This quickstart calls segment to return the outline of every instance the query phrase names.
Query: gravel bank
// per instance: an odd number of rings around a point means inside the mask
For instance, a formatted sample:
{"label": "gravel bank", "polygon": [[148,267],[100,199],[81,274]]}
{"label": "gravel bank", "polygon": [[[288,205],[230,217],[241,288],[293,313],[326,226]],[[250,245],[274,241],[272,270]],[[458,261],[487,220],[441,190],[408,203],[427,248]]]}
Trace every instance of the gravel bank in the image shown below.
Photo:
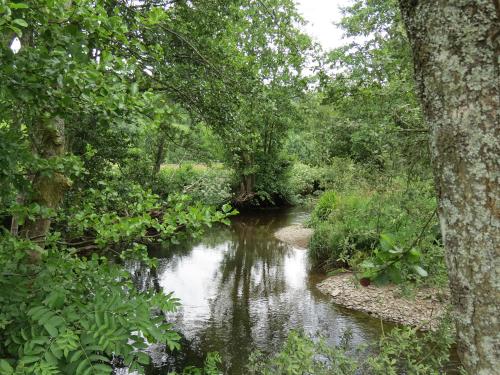
{"label": "gravel bank", "polygon": [[431,288],[419,289],[414,298],[408,299],[401,297],[397,286],[392,285],[380,286],[370,285],[366,287],[361,286],[354,277],[352,273],[342,273],[328,278],[317,285],[322,292],[331,295],[334,303],[355,310],[361,311],[383,320],[405,325],[413,326],[423,330],[433,329],[437,326],[439,319],[445,312],[450,292]]}
{"label": "gravel bank", "polygon": [[296,224],[290,226],[284,227],[275,232],[274,235],[276,238],[295,247],[303,249],[308,249],[309,241],[314,231],[310,228],[307,228],[300,224]]}

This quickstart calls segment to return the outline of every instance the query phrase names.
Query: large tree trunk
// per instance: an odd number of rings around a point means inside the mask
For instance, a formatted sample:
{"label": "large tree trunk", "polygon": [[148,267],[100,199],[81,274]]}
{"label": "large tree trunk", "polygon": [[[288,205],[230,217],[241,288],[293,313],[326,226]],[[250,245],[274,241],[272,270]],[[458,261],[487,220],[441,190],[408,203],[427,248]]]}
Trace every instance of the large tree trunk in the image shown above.
{"label": "large tree trunk", "polygon": [[498,0],[399,0],[410,41],[413,49],[416,79],[426,119],[430,127],[433,164],[439,201],[439,211],[457,328],[459,353],[466,371],[475,375],[498,374],[500,361],[500,291],[499,282],[500,223],[499,196],[500,127],[499,16]]}
{"label": "large tree trunk", "polygon": [[[54,118],[42,120],[38,126],[34,129],[32,138],[34,151],[41,158],[49,159],[63,156],[65,152],[64,131],[64,121],[60,118],[56,117]],[[33,195],[32,202],[36,203],[43,207],[51,209],[57,209],[62,201],[65,191],[70,185],[70,180],[57,171],[48,175],[44,173],[38,173],[34,176],[32,184],[33,190]],[[22,236],[33,240],[43,247],[45,240],[50,228],[51,220],[43,214],[27,222],[22,229]]]}

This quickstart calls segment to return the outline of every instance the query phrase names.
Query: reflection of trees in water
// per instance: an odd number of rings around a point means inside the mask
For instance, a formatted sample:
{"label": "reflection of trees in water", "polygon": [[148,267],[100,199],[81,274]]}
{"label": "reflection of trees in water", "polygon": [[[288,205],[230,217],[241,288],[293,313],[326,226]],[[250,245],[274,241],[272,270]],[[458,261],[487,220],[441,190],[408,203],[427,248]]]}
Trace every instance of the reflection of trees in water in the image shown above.
{"label": "reflection of trees in water", "polygon": [[[231,228],[217,228],[207,231],[202,241],[192,241],[188,244],[153,251],[152,255],[161,256],[157,272],[142,268],[139,273],[141,285],[154,285],[158,283],[158,277],[169,268],[174,268],[181,259],[190,254],[192,248],[198,245],[214,248],[227,241],[228,246],[217,272],[217,295],[210,303],[210,317],[201,330],[197,332],[194,341],[184,341],[182,352],[176,355],[174,360],[179,369],[186,364],[200,363],[202,354],[211,351],[219,351],[225,359],[226,373],[231,373],[245,363],[257,340],[263,343],[279,343],[279,338],[285,337],[289,310],[282,308],[287,287],[283,260],[290,250],[288,246],[274,238],[273,232],[285,224],[283,216],[253,214],[233,218]],[[148,374],[160,374],[161,370],[149,369]]]}
{"label": "reflection of trees in water", "polygon": [[158,275],[165,273],[167,268],[175,268],[184,257],[189,256],[193,248],[201,243],[206,246],[213,247],[227,240],[231,236],[231,232],[230,228],[221,224],[207,230],[204,234],[202,240],[198,239],[191,239],[183,241],[179,244],[174,245],[169,243],[151,245],[149,249],[149,256],[158,260],[156,269],[153,269],[138,261],[127,261],[124,266],[130,273],[133,281],[137,288],[141,291],[152,288],[158,292],[161,290]]}
{"label": "reflection of trees in water", "polygon": [[[198,334],[200,349],[206,350],[220,350],[226,359],[231,358],[232,364],[240,364],[246,360],[253,347],[256,336],[267,341],[271,343],[276,335],[281,336],[285,324],[280,324],[275,315],[277,300],[281,294],[286,293],[286,282],[283,261],[285,255],[290,251],[289,247],[273,237],[273,233],[276,227],[276,222],[268,217],[247,217],[244,221],[235,220],[232,225],[233,231],[233,237],[219,267],[218,290],[217,296],[210,304],[210,323]],[[275,326],[268,326],[268,322],[275,322]],[[287,320],[287,315],[282,317]]]}

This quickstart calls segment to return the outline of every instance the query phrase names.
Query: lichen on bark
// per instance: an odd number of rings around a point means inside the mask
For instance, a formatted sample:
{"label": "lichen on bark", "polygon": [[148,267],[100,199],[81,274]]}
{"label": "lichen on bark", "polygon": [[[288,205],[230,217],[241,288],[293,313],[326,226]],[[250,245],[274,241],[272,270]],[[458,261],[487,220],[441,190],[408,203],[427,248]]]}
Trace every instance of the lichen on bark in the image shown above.
{"label": "lichen on bark", "polygon": [[425,116],[431,131],[431,146],[439,204],[439,211],[458,335],[459,354],[466,370],[472,374],[482,375],[497,374],[500,357],[500,283],[498,279],[500,247],[500,210],[499,206],[500,188],[500,133],[499,8],[496,0],[399,0],[414,55],[415,77]]}
{"label": "lichen on bark", "polygon": [[[34,130],[32,138],[32,144],[33,150],[40,158],[49,159],[63,156],[65,152],[64,124],[64,120],[58,117],[52,117],[42,120]],[[32,182],[33,197],[31,201],[38,204],[43,207],[56,210],[62,201],[65,192],[72,182],[63,174],[55,171],[49,174],[37,172],[33,177]],[[50,228],[51,221],[50,218],[41,215],[29,221],[23,226],[21,234],[25,237],[33,240],[43,246],[47,234]]]}

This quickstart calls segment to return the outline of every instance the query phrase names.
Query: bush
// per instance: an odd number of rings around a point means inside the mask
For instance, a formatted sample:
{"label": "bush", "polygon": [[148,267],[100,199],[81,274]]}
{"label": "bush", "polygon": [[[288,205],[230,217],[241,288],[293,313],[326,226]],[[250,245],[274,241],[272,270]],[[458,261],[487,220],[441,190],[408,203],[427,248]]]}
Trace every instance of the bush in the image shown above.
{"label": "bush", "polygon": [[[0,285],[3,291],[0,296],[0,371],[3,375],[26,374],[111,374],[113,365],[113,358],[121,357],[124,364],[134,371],[143,372],[143,366],[149,362],[149,356],[142,351],[148,343],[166,343],[172,350],[179,347],[179,336],[165,320],[164,313],[174,311],[180,305],[174,297],[149,290],[139,293],[133,284],[129,273],[107,259],[95,254],[89,259],[77,257],[70,249],[56,248],[54,239],[43,251],[31,241],[19,239],[4,232],[0,238],[0,262],[2,266]],[[30,252],[40,252],[40,261],[36,264],[29,260]]]}
{"label": "bush", "polygon": [[359,190],[347,193],[328,191],[321,196],[311,216],[311,224],[315,231],[310,244],[310,257],[315,265],[326,270],[339,267],[350,266],[363,272],[363,277],[375,280],[399,282],[406,280],[415,280],[428,274],[425,267],[434,273],[435,280],[443,280],[444,270],[443,253],[439,241],[439,233],[437,229],[437,220],[434,214],[436,205],[431,189],[425,184],[415,184],[411,186],[405,186],[396,178],[381,191]]}
{"label": "bush", "polygon": [[373,208],[371,198],[357,194],[337,194],[330,190],[321,197],[312,214],[311,221],[315,230],[310,243],[310,256],[314,264],[327,270],[333,268],[347,266],[350,260],[359,252],[363,252],[366,256],[370,250],[374,249],[378,241],[378,235],[375,227],[368,223],[373,220]]}
{"label": "bush", "polygon": [[357,367],[356,362],[346,354],[346,349],[342,344],[337,347],[330,347],[326,344],[324,339],[313,340],[302,333],[292,331],[289,335],[280,352],[270,358],[259,352],[254,352],[250,357],[248,368],[248,374],[257,375],[300,375],[304,374],[325,375],[354,375]]}
{"label": "bush", "polygon": [[293,202],[300,202],[308,196],[314,196],[325,190],[333,190],[337,192],[351,191],[354,186],[358,189],[366,185],[368,171],[348,158],[333,158],[329,166],[312,166],[298,162],[294,163],[290,169],[287,177],[289,188],[289,193]]}
{"label": "bush", "polygon": [[382,335],[379,341],[366,345],[352,348],[350,331],[345,332],[340,344],[336,346],[328,346],[323,338],[313,339],[301,333],[292,331],[280,351],[271,357],[264,356],[261,352],[255,352],[251,355],[248,368],[248,373],[254,375],[353,375],[357,374],[372,375],[393,375],[406,374],[435,375],[444,373],[449,365],[449,359],[450,349],[454,342],[453,330],[448,320],[443,320],[440,326],[436,331],[419,334],[415,328],[394,328],[390,333]]}
{"label": "bush", "polygon": [[313,194],[321,189],[321,183],[323,179],[324,172],[324,168],[318,167],[314,167],[301,163],[294,163],[289,171],[288,182],[290,186],[290,192],[293,200],[299,200],[305,196]]}
{"label": "bush", "polygon": [[221,206],[231,200],[232,196],[232,188],[235,179],[233,171],[216,164],[209,167],[202,165],[185,164],[180,166],[169,166],[162,168],[157,177],[154,188],[154,191],[161,196],[165,197],[173,193],[181,193],[190,195],[196,201],[200,201],[207,205],[216,206]]}
{"label": "bush", "polygon": [[371,170],[364,166],[356,163],[352,160],[348,158],[334,157],[329,163],[328,167],[323,167],[322,172],[321,190],[333,190],[339,192],[347,192],[356,189],[368,189],[369,187],[368,181],[373,174]]}

